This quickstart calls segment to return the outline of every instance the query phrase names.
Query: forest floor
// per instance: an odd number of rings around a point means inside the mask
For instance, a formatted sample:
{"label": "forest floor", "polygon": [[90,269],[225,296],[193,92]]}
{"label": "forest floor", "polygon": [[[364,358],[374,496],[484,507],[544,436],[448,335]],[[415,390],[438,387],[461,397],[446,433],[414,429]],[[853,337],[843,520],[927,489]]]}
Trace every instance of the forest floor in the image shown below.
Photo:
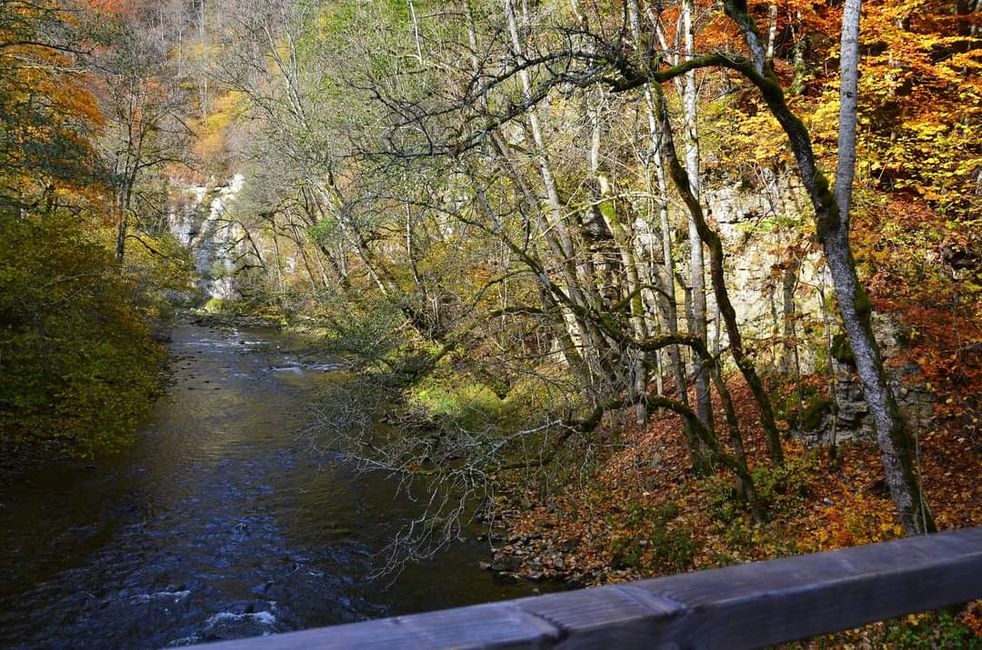
{"label": "forest floor", "polygon": [[[839,445],[835,459],[826,447],[808,449],[796,440],[785,440],[786,466],[774,468],[766,458],[766,441],[758,425],[747,426],[745,433],[747,451],[758,487],[771,512],[767,524],[757,525],[739,499],[735,480],[726,473],[703,479],[693,476],[686,443],[678,418],[670,415],[655,416],[644,430],[626,430],[622,450],[612,455],[590,478],[543,499],[530,491],[523,496],[527,508],[513,508],[505,512],[513,542],[498,550],[504,554],[514,551],[524,558],[519,573],[545,579],[560,578],[586,584],[598,584],[889,540],[902,536],[884,480],[878,451],[873,441],[852,441]],[[982,525],[982,485],[979,481],[980,451],[978,441],[965,437],[959,429],[939,426],[921,435],[920,469],[928,500],[941,530]],[[753,398],[744,386],[733,385],[735,406],[744,412],[743,422],[755,422]]]}
{"label": "forest floor", "polygon": [[[895,539],[902,535],[889,498],[876,445],[870,441],[855,441],[840,445],[834,460],[826,447],[809,449],[793,439],[785,442],[786,467],[774,468],[766,459],[766,442],[759,426],[747,426],[747,450],[760,493],[771,509],[768,522],[757,525],[738,497],[734,478],[724,474],[704,479],[692,476],[685,438],[677,417],[666,415],[653,418],[645,429],[624,431],[624,449],[612,455],[589,479],[544,498],[530,491],[522,496],[523,506],[502,512],[507,527],[491,567],[501,573],[523,578],[562,580],[578,586],[612,583]],[[982,491],[979,441],[966,437],[960,428],[942,423],[921,436],[920,468],[929,503],[942,530],[982,525]],[[974,635],[974,643],[982,643],[982,600],[958,615],[908,616],[901,630],[881,623],[837,638],[834,647],[960,647]],[[743,385],[733,385],[734,399],[745,423],[757,422],[752,397]]]}

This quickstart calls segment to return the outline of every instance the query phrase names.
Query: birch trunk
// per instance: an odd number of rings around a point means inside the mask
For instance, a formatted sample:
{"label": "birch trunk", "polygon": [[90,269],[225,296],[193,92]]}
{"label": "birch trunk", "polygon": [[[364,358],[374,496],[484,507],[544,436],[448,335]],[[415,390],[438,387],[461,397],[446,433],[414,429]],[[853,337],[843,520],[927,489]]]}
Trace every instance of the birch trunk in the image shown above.
{"label": "birch trunk", "polygon": [[[661,288],[664,293],[660,296],[662,305],[661,316],[665,330],[673,336],[679,334],[678,315],[675,287],[675,269],[672,254],[672,240],[668,206],[668,189],[666,172],[661,150],[661,128],[656,117],[655,106],[650,85],[644,85],[645,111],[649,127],[650,159],[654,164],[658,189],[657,210],[661,235],[662,275]],[[710,449],[699,437],[686,420],[684,426],[693,468],[697,474],[708,474],[711,470]],[[672,374],[675,382],[677,399],[681,403],[688,406],[685,362],[676,344],[668,348]],[[629,17],[636,46],[646,54],[650,49],[644,42],[640,22],[640,12],[637,0],[631,0],[628,4]],[[644,54],[646,66],[651,64],[650,56]],[[708,422],[709,428],[712,431],[712,423]]]}
{"label": "birch trunk", "polygon": [[867,402],[874,419],[887,482],[903,526],[908,534],[926,533],[935,529],[935,523],[923,495],[914,463],[915,446],[906,422],[901,414],[892,390],[887,380],[880,352],[872,331],[869,301],[858,281],[849,245],[850,210],[855,170],[858,105],[858,71],[861,0],[845,0],[841,40],[840,71],[840,104],[838,150],[834,196],[838,217],[825,245],[845,328],[851,344]]}
{"label": "birch trunk", "polygon": [[[694,219],[690,219],[688,229],[690,248],[690,284],[692,295],[692,306],[689,325],[690,332],[708,342],[705,266],[702,242]],[[700,157],[697,118],[697,92],[695,70],[690,70],[685,74],[683,96],[685,159],[690,188],[696,201],[701,201]],[[713,418],[708,373],[701,360],[696,356],[693,360],[695,367],[695,389],[696,411],[702,421],[712,428]],[[684,0],[682,6],[682,17],[686,59],[693,58],[695,49],[693,16],[695,9],[693,0]]]}
{"label": "birch trunk", "polygon": [[[565,219],[554,175],[551,167],[537,111],[533,108],[528,111],[528,124],[534,147],[534,152],[545,191],[545,214],[554,238],[560,249],[561,266],[565,269],[568,296],[578,305],[597,310],[599,303],[592,286],[592,276],[578,255]],[[600,353],[601,337],[587,321],[572,314],[566,314],[566,322],[571,326],[570,337],[581,346],[580,354],[588,363],[595,375],[602,378],[607,374]],[[514,57],[520,61],[526,58],[518,30],[518,16],[513,0],[503,0],[508,30]],[[532,97],[532,83],[527,69],[523,67],[519,74],[525,101]]]}

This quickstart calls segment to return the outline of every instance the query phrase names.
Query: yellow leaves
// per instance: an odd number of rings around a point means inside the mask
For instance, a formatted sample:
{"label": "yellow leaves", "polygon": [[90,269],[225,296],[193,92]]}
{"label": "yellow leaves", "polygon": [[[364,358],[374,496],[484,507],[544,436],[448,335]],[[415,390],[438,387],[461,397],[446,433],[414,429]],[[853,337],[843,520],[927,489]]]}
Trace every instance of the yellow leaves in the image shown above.
{"label": "yellow leaves", "polygon": [[71,29],[72,20],[58,3],[23,4],[15,21],[5,20],[10,15],[1,16],[0,42],[12,43],[27,42],[32,44],[7,47],[0,51],[0,113],[4,118],[0,123],[0,138],[4,140],[3,164],[0,170],[0,186],[4,193],[15,193],[26,199],[44,198],[45,202],[81,204],[97,199],[96,168],[97,157],[92,140],[106,122],[90,89],[92,79],[78,70],[78,61],[58,49],[44,45],[63,31]]}
{"label": "yellow leaves", "polygon": [[732,109],[726,117],[737,125],[733,130],[721,135],[721,148],[733,157],[745,161],[749,159],[777,163],[781,161],[790,161],[790,155],[783,132],[777,122],[767,110],[761,110],[752,115],[748,115]]}
{"label": "yellow leaves", "polygon": [[903,536],[903,531],[895,519],[892,506],[887,499],[867,495],[861,492],[854,491],[839,494],[834,505],[826,506],[819,511],[819,524],[810,534],[803,539],[803,548],[809,551],[821,551],[897,538]]}
{"label": "yellow leaves", "polygon": [[[935,207],[955,216],[973,211],[974,175],[982,161],[977,148],[977,126],[982,117],[982,50],[965,47],[965,38],[953,34],[949,7],[932,0],[887,0],[866,6],[861,37],[867,53],[861,58],[859,167],[876,175],[869,182],[889,191],[906,191],[924,198]],[[819,156],[823,154],[823,144],[833,150],[837,131],[838,87],[836,76],[829,75],[820,98],[802,111],[810,124]],[[834,56],[835,42],[830,39],[828,53]],[[813,29],[826,30],[831,37],[833,30],[817,25]]]}
{"label": "yellow leaves", "polygon": [[903,530],[897,523],[880,523],[880,533],[885,538],[895,538],[903,535]]}
{"label": "yellow leaves", "polygon": [[195,153],[201,160],[213,160],[221,158],[225,148],[229,131],[235,124],[238,118],[246,112],[248,101],[244,94],[238,91],[230,91],[215,99],[212,103],[212,111],[196,124],[195,130],[198,136],[195,143]]}
{"label": "yellow leaves", "polygon": [[208,61],[216,57],[221,56],[221,51],[219,46],[209,42],[196,42],[192,44],[185,43],[179,44],[180,50],[180,55],[186,57],[192,61]]}

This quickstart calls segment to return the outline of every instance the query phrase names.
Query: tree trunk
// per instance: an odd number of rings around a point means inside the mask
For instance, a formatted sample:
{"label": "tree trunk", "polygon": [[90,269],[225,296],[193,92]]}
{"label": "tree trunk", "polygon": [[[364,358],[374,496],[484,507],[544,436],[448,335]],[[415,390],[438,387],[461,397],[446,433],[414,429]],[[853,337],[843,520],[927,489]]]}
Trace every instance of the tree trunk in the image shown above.
{"label": "tree trunk", "polygon": [[774,463],[779,465],[783,463],[783,454],[770,400],[762,381],[758,374],[750,357],[746,354],[733,307],[725,284],[724,255],[721,239],[707,224],[699,201],[691,192],[690,181],[678,158],[671,131],[667,106],[661,88],[656,86],[654,90],[657,110],[662,126],[662,149],[674,182],[697,227],[701,241],[705,242],[710,252],[710,269],[714,293],[721,316],[726,327],[731,353],[754,397],[760,411],[761,423],[767,437],[769,452]]}
{"label": "tree trunk", "polygon": [[[703,248],[698,228],[694,220],[690,218],[688,231],[690,247],[690,280],[692,307],[689,317],[689,330],[708,343],[707,312]],[[695,69],[685,73],[683,97],[686,171],[688,175],[690,188],[696,201],[701,201],[700,154],[699,150],[697,116],[697,94]],[[712,408],[707,371],[700,359],[694,357],[696,411],[701,419],[712,427]],[[695,11],[694,0],[682,0],[682,17],[686,60],[694,56],[694,32],[693,15]]]}
{"label": "tree trunk", "polygon": [[[858,279],[849,241],[849,214],[842,214],[825,177],[818,169],[807,128],[787,105],[782,89],[772,70],[756,65],[740,69],[761,91],[764,100],[787,134],[804,185],[814,206],[817,233],[826,255],[842,319],[865,391],[865,397],[874,419],[886,479],[901,523],[907,535],[936,531],[935,523],[925,500],[915,468],[912,436],[901,414],[888,383],[878,346],[872,331],[870,302]],[[845,169],[854,163],[855,131],[855,104],[858,52],[859,0],[848,0],[853,6],[846,9],[843,36],[843,101],[852,104],[851,114],[847,111],[843,128],[853,141],[843,141],[846,151],[841,152],[843,181],[850,185],[853,171]],[[725,0],[725,11],[741,28],[752,52],[761,46],[759,36],[742,0]],[[842,196],[851,192],[851,187],[843,187],[836,192]]]}
{"label": "tree trunk", "polygon": [[[661,252],[663,269],[661,287],[665,291],[661,297],[663,326],[671,336],[679,333],[675,286],[675,268],[672,253],[672,234],[668,206],[668,186],[661,149],[661,128],[655,112],[655,106],[650,86],[646,84],[644,88],[645,110],[648,122],[650,150],[648,158],[654,163],[658,187],[657,210],[661,235]],[[688,443],[693,470],[700,475],[707,475],[712,472],[711,451],[692,428],[688,421],[684,421],[685,434]],[[677,344],[668,349],[678,402],[688,406],[688,400],[685,362]],[[644,53],[645,65],[650,65],[650,49],[643,41],[644,36],[640,24],[640,10],[637,0],[632,0],[627,4],[632,31],[638,48]]]}
{"label": "tree trunk", "polygon": [[125,243],[127,235],[127,217],[126,210],[119,206],[115,206],[116,216],[116,226],[115,249],[114,254],[115,260],[118,266],[122,267],[125,254]]}
{"label": "tree trunk", "polygon": [[[620,262],[620,273],[624,278],[623,289],[617,299],[630,295],[627,308],[634,337],[645,340],[649,335],[645,314],[638,262],[631,239],[631,234],[624,222],[621,209],[613,198],[609,181],[601,171],[599,154],[603,131],[599,106],[594,106],[589,109],[592,128],[592,142],[590,158],[590,172],[594,185],[593,200],[596,206],[591,206],[598,220],[603,221],[612,238],[611,244]],[[628,400],[635,405],[635,416],[638,426],[644,425],[648,418],[646,397],[649,378],[645,352],[634,349],[625,349],[621,355],[621,365],[627,368],[627,390]],[[602,264],[613,265],[613,261],[600,260]]]}
{"label": "tree trunk", "polygon": [[[538,115],[533,108],[528,111],[528,125],[532,136],[533,150],[545,191],[544,214],[551,230],[548,238],[554,240],[559,248],[557,257],[560,261],[569,297],[579,306],[595,309],[600,308],[600,301],[594,290],[592,274],[587,265],[577,253],[570,230],[563,214],[563,209]],[[601,336],[590,323],[574,314],[566,314],[566,321],[570,329],[571,338],[581,346],[580,353],[596,376],[606,379],[607,374],[601,354]],[[518,16],[513,0],[503,0],[509,35],[514,56],[521,60],[525,55],[518,28]],[[528,70],[524,68],[519,73],[524,98],[528,100],[532,95],[532,83]]]}
{"label": "tree trunk", "polygon": [[923,496],[914,465],[915,450],[912,437],[887,380],[880,353],[871,326],[871,305],[858,281],[849,243],[850,212],[856,153],[856,128],[858,109],[858,70],[861,0],[845,0],[841,40],[840,73],[840,105],[837,167],[834,198],[839,217],[823,239],[846,331],[856,360],[857,370],[864,386],[865,397],[876,424],[877,434],[888,485],[906,532],[910,534],[929,532],[935,529],[933,518]]}
{"label": "tree trunk", "polygon": [[778,8],[776,0],[770,0],[768,7],[768,31],[766,49],[766,57],[767,61],[772,61],[774,54],[777,29]]}

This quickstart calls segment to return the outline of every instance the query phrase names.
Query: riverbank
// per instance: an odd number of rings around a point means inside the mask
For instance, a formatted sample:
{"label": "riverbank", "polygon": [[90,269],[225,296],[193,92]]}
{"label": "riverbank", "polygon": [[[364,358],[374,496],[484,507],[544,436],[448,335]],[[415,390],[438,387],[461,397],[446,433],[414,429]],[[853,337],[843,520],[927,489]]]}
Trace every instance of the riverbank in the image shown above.
{"label": "riverbank", "polygon": [[[727,474],[699,480],[690,474],[687,447],[677,417],[657,413],[643,430],[611,420],[608,424],[609,453],[550,488],[505,474],[495,476],[494,498],[484,500],[482,540],[493,554],[480,564],[496,581],[558,583],[574,588],[604,584],[887,540],[901,535],[883,480],[878,450],[870,440],[841,445],[835,460],[825,447],[808,449],[799,441],[785,441],[786,464],[783,469],[772,468],[767,461],[763,433],[756,424],[754,401],[739,380],[731,387],[740,419],[746,424],[747,449],[754,478],[772,515],[766,524],[755,524]],[[934,512],[943,529],[975,525],[982,520],[982,493],[975,481],[975,445],[958,427],[939,419],[939,426],[920,432],[922,472]],[[441,369],[439,383],[410,384],[410,400],[389,406],[387,419],[421,436],[424,443],[454,426],[452,418],[459,406],[448,407],[468,381],[452,367]],[[883,623],[871,639],[909,633],[927,621],[950,641],[979,624],[977,608],[948,623],[922,617],[899,631]],[[288,323],[286,330],[318,331],[312,320],[299,326]],[[433,470],[409,463],[403,467],[408,472]]]}

